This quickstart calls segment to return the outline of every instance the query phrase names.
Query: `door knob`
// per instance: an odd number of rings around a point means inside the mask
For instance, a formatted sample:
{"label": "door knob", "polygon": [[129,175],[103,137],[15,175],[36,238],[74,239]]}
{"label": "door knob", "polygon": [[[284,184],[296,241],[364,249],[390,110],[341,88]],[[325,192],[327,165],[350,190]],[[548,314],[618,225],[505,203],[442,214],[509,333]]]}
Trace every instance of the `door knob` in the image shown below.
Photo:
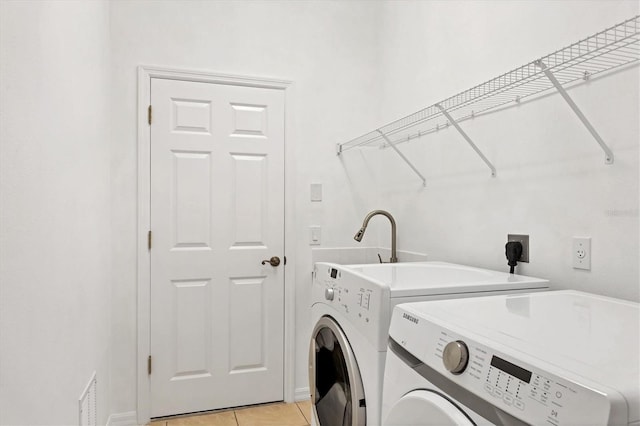
{"label": "door knob", "polygon": [[264,260],[260,263],[263,265],[267,264],[268,262],[271,266],[276,267],[280,264],[280,258],[276,256],[274,256],[269,259],[270,260]]}

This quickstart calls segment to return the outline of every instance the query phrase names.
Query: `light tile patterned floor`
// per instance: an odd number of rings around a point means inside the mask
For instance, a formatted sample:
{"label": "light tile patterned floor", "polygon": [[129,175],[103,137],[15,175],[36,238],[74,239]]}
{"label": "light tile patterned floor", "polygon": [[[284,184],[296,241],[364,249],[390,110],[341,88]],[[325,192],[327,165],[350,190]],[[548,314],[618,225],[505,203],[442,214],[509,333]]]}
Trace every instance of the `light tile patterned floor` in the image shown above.
{"label": "light tile patterned floor", "polygon": [[222,411],[205,414],[172,418],[163,420],[157,420],[150,423],[150,426],[306,426],[310,425],[311,413],[311,405],[309,400],[295,403],[277,403],[260,405],[232,410]]}

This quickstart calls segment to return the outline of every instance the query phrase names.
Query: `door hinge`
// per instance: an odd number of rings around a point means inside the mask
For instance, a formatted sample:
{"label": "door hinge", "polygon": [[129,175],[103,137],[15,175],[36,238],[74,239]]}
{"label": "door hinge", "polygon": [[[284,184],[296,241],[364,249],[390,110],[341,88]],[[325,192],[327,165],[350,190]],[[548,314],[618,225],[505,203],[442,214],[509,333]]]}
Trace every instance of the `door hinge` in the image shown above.
{"label": "door hinge", "polygon": [[149,354],[148,359],[148,366],[147,364],[148,370],[148,375],[151,375],[152,371],[152,358]]}
{"label": "door hinge", "polygon": [[150,104],[148,107],[148,124],[151,125],[152,123],[152,107]]}
{"label": "door hinge", "polygon": [[148,232],[148,250],[151,250],[152,244],[152,232],[150,229]]}

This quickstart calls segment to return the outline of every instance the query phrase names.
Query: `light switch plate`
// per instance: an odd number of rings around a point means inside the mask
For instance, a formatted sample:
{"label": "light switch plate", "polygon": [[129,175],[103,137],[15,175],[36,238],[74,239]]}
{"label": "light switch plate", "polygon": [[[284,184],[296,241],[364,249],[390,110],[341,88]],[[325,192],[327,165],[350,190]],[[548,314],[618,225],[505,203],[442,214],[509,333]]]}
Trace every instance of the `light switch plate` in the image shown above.
{"label": "light switch plate", "polygon": [[317,202],[322,201],[322,184],[318,183],[314,183],[310,184],[310,200],[313,202]]}
{"label": "light switch plate", "polygon": [[310,245],[321,245],[321,227],[319,226],[310,226],[309,229],[310,233],[309,234],[310,239],[309,242]]}

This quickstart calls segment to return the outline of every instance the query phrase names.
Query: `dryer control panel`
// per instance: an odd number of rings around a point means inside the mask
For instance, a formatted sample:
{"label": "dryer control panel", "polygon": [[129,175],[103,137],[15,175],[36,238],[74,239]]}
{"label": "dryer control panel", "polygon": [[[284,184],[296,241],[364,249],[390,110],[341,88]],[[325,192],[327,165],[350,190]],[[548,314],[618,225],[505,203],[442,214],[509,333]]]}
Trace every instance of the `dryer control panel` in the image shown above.
{"label": "dryer control panel", "polygon": [[[551,426],[583,424],[626,424],[626,419],[613,418],[612,404],[625,404],[613,397],[611,393],[588,382],[564,375],[561,371],[554,371],[553,365],[546,365],[521,353],[517,358],[509,348],[500,348],[479,336],[470,337],[461,330],[451,330],[443,324],[436,324],[406,310],[400,305],[393,311],[389,334],[391,338],[423,363],[453,382],[500,409],[529,424],[545,424]],[[458,361],[465,357],[459,353],[466,351],[466,359],[464,363]],[[451,366],[459,366],[458,370],[452,373]],[[627,410],[622,410],[614,410],[618,413]]]}
{"label": "dryer control panel", "polygon": [[390,316],[389,289],[374,283],[350,272],[347,268],[341,268],[340,265],[319,262],[315,265],[313,273],[312,304],[320,303],[329,306],[328,313],[338,316],[339,322],[347,321],[359,330],[371,343],[379,351],[386,351],[388,323]]}

